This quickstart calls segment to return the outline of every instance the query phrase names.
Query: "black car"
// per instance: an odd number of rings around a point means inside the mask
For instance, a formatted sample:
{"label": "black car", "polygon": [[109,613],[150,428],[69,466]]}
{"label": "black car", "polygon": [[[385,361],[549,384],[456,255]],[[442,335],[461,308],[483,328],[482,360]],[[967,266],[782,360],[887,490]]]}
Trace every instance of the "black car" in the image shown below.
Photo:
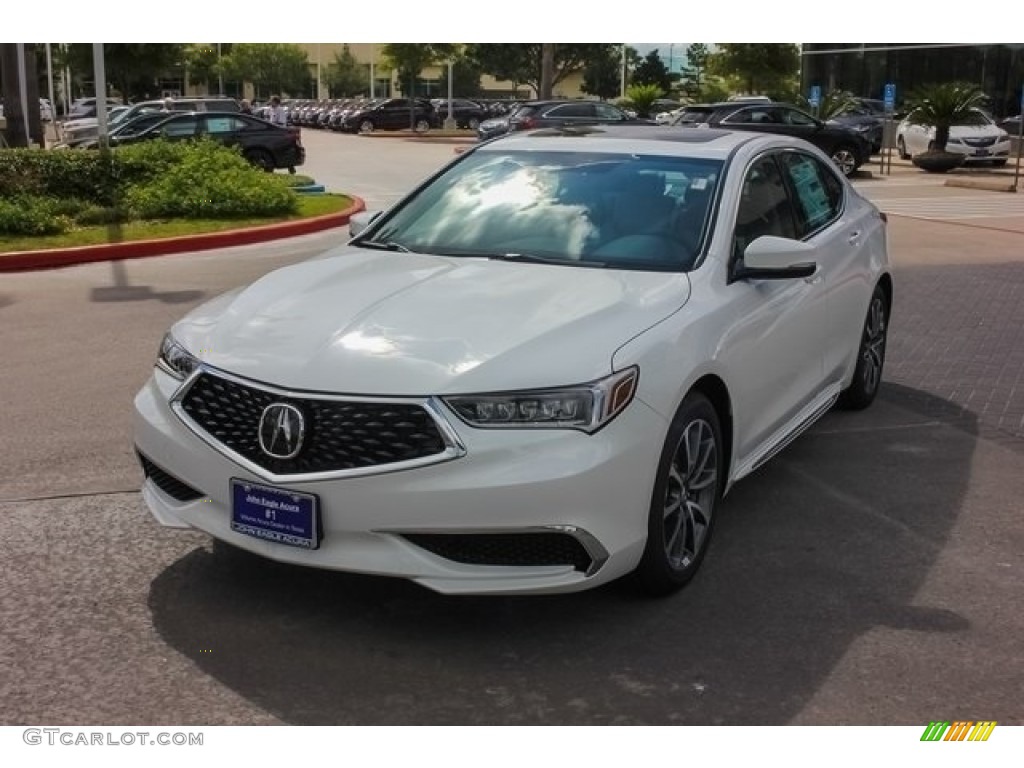
{"label": "black car", "polygon": [[676,118],[672,125],[717,127],[733,130],[747,130],[782,134],[801,138],[816,146],[829,155],[844,174],[848,177],[871,157],[871,142],[856,131],[837,124],[826,123],[788,104],[771,102],[762,103],[723,102],[710,104],[688,105]]}
{"label": "black car", "polygon": [[[474,131],[478,128],[479,124],[490,117],[489,112],[479,103],[468,99],[454,98],[452,102],[452,116],[455,120],[458,128],[467,128]],[[436,121],[439,126],[448,118],[448,99],[432,99],[431,103],[434,109]]]}
{"label": "black car", "polygon": [[115,146],[153,139],[184,140],[202,137],[208,137],[227,145],[240,147],[243,156],[251,163],[268,171],[280,168],[293,168],[304,164],[305,150],[301,143],[300,131],[296,128],[277,126],[254,116],[227,112],[192,112],[188,113],[176,113],[140,131],[125,135],[111,136],[111,145]]}
{"label": "black car", "polygon": [[341,127],[343,131],[364,133],[376,130],[400,130],[412,127],[417,131],[427,131],[434,123],[435,118],[433,106],[426,99],[414,99],[411,106],[408,98],[391,98],[373,102],[355,110],[345,116]]}
{"label": "black car", "polygon": [[838,115],[833,116],[828,122],[837,124],[856,131],[865,137],[871,143],[873,155],[881,150],[883,141],[884,123],[886,116],[884,102],[880,100],[861,98],[856,98],[848,109]]}
{"label": "black car", "polygon": [[484,121],[477,130],[479,140],[485,140],[510,132],[537,128],[603,124],[647,124],[654,125],[653,121],[634,118],[619,108],[605,102],[584,100],[553,100],[549,101],[529,101],[522,104],[506,118],[500,118]]}

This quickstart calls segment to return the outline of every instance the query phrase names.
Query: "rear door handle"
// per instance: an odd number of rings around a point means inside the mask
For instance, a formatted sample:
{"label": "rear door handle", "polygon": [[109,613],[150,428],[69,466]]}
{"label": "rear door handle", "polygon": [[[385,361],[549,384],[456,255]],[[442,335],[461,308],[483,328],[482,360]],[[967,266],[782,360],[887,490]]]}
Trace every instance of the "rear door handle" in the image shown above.
{"label": "rear door handle", "polygon": [[848,240],[848,245],[857,245],[859,242],[861,233],[859,231],[855,231],[849,235]]}

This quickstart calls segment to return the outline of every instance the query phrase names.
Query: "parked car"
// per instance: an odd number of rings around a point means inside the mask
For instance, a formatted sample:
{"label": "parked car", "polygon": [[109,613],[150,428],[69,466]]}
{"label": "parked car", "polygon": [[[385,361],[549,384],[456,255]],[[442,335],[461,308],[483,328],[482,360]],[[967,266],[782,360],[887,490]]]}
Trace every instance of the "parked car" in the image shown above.
{"label": "parked car", "polygon": [[[989,163],[996,166],[1006,165],[1010,154],[1011,144],[1010,137],[1006,130],[996,125],[989,116],[980,110],[975,110],[976,124],[951,126],[946,148],[948,152],[963,154],[965,164]],[[906,118],[899,123],[897,130],[897,150],[901,158],[908,159],[931,148],[935,138],[935,128],[916,124]]]}
{"label": "parked car", "polygon": [[1024,115],[1018,115],[1005,118],[998,123],[999,127],[1011,136],[1019,136],[1021,132],[1021,124],[1024,119]]}
{"label": "parked car", "polygon": [[[39,98],[40,118],[43,122],[50,122],[54,120],[53,110],[48,100],[44,98]],[[2,99],[0,99],[0,118],[4,118],[4,105]]]}
{"label": "parked car", "polygon": [[879,392],[892,296],[884,215],[847,183],[826,154],[801,140],[781,135],[616,125],[576,131],[552,127],[475,145],[386,213],[356,215],[352,242],[320,257],[285,267],[192,311],[164,336],[153,373],[135,399],[134,440],[144,473],[143,498],[160,524],[199,529],[228,544],[283,563],[404,577],[444,593],[547,593],[583,590],[632,573],[649,592],[663,595],[692,579],[705,556],[724,493],[779,451],[836,403],[863,409]]}
{"label": "parked car", "polygon": [[482,124],[478,129],[478,139],[485,140],[506,133],[517,131],[548,127],[580,125],[623,124],[628,123],[654,125],[653,121],[629,116],[624,110],[605,102],[585,100],[549,100],[547,101],[532,101],[521,104],[517,110],[508,116],[507,121],[495,123],[489,121],[486,127]]}
{"label": "parked car", "polygon": [[871,143],[858,132],[842,126],[824,122],[790,105],[782,103],[754,101],[731,101],[718,103],[688,105],[672,124],[681,126],[718,127],[734,130],[756,131],[780,134],[801,138],[813,144],[829,155],[844,174],[849,176],[870,159]]}
{"label": "parked car", "polygon": [[883,141],[884,123],[886,116],[884,101],[872,99],[856,98],[852,106],[840,114],[831,118],[828,122],[848,128],[858,132],[871,144],[872,155],[881,151]]}
{"label": "parked car", "polygon": [[[467,99],[453,98],[452,103],[452,115],[456,122],[457,127],[473,130],[477,129],[480,123],[489,118],[489,113],[482,105],[474,101]],[[431,103],[434,109],[435,119],[439,128],[448,117],[448,99],[432,99]]]}
{"label": "parked car", "polygon": [[[162,111],[152,111],[138,114],[133,118],[119,122],[110,126],[108,137],[110,144],[115,146],[120,143],[127,143],[129,139],[134,137],[155,126],[169,119],[169,113]],[[54,148],[96,149],[99,145],[99,137],[92,137],[78,142],[74,145],[58,144]]]}
{"label": "parked car", "polygon": [[368,133],[377,130],[399,130],[413,128],[417,131],[422,132],[429,130],[435,119],[433,106],[426,99],[414,99],[411,106],[408,98],[390,98],[372,101],[349,112],[344,118],[340,129],[350,132]]}
{"label": "parked car", "polygon": [[[87,118],[96,116],[96,97],[86,97],[77,99],[73,101],[69,109],[67,117],[69,119]],[[124,103],[122,99],[109,96],[105,99],[108,106],[113,106],[120,105]]]}
{"label": "parked car", "polygon": [[[195,98],[179,98],[143,101],[135,104],[122,111],[108,113],[111,127],[121,122],[130,120],[138,115],[153,112],[168,111],[179,112],[204,111],[229,112],[240,112],[241,105],[234,99],[218,97],[197,97]],[[64,124],[63,142],[73,147],[83,142],[96,138],[98,134],[98,122],[95,118],[78,120],[74,123]]]}
{"label": "parked car", "polygon": [[185,113],[172,113],[163,120],[142,130],[111,137],[111,145],[116,146],[159,138],[174,141],[207,137],[228,145],[240,147],[243,156],[251,163],[268,171],[281,168],[293,168],[303,165],[305,158],[305,150],[301,143],[300,129],[275,125],[254,116],[228,112],[189,112]]}

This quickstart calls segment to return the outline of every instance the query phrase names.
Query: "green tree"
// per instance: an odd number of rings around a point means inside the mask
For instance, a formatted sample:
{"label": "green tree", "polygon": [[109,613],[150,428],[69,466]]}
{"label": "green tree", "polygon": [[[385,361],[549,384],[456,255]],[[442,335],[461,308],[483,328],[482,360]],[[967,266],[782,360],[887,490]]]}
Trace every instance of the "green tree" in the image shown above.
{"label": "green tree", "polygon": [[230,53],[223,57],[221,65],[227,78],[248,81],[253,84],[257,97],[274,94],[293,94],[306,92],[310,81],[310,71],[307,53],[299,46],[294,44],[268,43],[238,43],[233,45]]}
{"label": "green tree", "polygon": [[369,87],[369,72],[368,65],[360,63],[352,53],[347,43],[340,51],[336,52],[332,61],[328,64],[326,72],[326,82],[332,97],[347,96],[353,96],[368,93]]}
{"label": "green tree", "polygon": [[[454,60],[452,69],[453,81],[453,97],[473,98],[482,95],[481,81],[482,71],[477,63],[473,60],[460,53]],[[439,83],[441,97],[446,99],[448,94],[448,68],[444,65]]]}
{"label": "green tree", "polygon": [[[179,44],[117,43],[104,43],[104,63],[107,80],[124,98],[132,100],[159,97],[159,82],[161,78],[179,76],[184,63],[184,46]],[[94,71],[93,60],[93,45],[88,43],[68,46],[67,58],[72,71],[79,77],[90,80]]]}
{"label": "green tree", "polygon": [[711,54],[707,45],[702,43],[693,43],[686,50],[687,65],[684,69],[683,86],[684,91],[693,98],[701,99],[704,87],[708,65]]}
{"label": "green tree", "polygon": [[984,123],[985,118],[979,110],[987,102],[987,97],[979,87],[969,83],[953,82],[925,86],[911,95],[907,120],[921,125],[935,128],[935,138],[930,149],[939,152],[945,152],[949,139],[950,128],[955,125],[967,125]]}
{"label": "green tree", "polygon": [[457,48],[454,44],[436,43],[425,43],[421,44],[387,44],[382,47],[381,51],[386,64],[396,71],[400,90],[409,96],[415,96],[414,84],[425,67],[445,61],[456,54]]}
{"label": "green tree", "polygon": [[634,71],[632,77],[632,83],[636,85],[653,85],[659,87],[664,94],[671,90],[673,82],[670,71],[658,54],[658,50],[654,49],[646,55]]}
{"label": "green tree", "polygon": [[[220,56],[218,54],[216,43],[194,43],[184,46],[183,58],[190,85],[206,85],[208,90],[219,75]],[[230,52],[222,47],[221,54]]]}
{"label": "green tree", "polygon": [[614,47],[609,46],[608,50],[590,59],[583,71],[583,80],[580,89],[585,93],[606,100],[620,95],[621,81],[621,50],[618,46]]}
{"label": "green tree", "polygon": [[741,88],[750,94],[766,93],[790,90],[799,71],[800,59],[799,48],[794,44],[781,44],[761,43],[757,44],[716,44],[717,51],[710,56],[710,68],[714,73],[727,78],[734,78]]}
{"label": "green tree", "polygon": [[[465,52],[478,63],[483,71],[498,79],[531,86],[539,94],[541,89],[542,59],[542,43],[522,43],[518,44],[468,44]],[[581,44],[558,43],[554,45],[552,87],[556,87],[572,74],[585,68],[589,62],[607,54],[610,49],[617,49],[618,45],[607,43]]]}
{"label": "green tree", "polygon": [[659,85],[653,84],[636,84],[631,86],[627,90],[627,98],[632,107],[637,113],[639,117],[649,117],[652,107],[654,101],[665,96],[665,92]]}

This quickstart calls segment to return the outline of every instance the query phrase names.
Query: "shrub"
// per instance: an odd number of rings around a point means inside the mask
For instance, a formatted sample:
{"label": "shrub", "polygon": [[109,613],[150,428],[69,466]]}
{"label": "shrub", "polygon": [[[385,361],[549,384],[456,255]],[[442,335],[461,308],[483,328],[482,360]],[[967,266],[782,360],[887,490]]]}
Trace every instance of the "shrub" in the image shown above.
{"label": "shrub", "polygon": [[664,93],[660,87],[656,85],[633,85],[628,88],[626,94],[629,100],[640,117],[648,117],[654,102],[664,96]]}
{"label": "shrub", "polygon": [[0,198],[0,235],[30,236],[60,234],[69,230],[72,225],[71,218],[58,212],[56,201],[36,196],[21,195],[10,198]]}
{"label": "shrub", "polygon": [[180,160],[166,168],[162,175],[128,188],[125,199],[132,212],[143,218],[232,218],[286,214],[296,211],[297,197],[284,180],[253,167],[237,152],[212,141],[202,141],[192,144]]}

